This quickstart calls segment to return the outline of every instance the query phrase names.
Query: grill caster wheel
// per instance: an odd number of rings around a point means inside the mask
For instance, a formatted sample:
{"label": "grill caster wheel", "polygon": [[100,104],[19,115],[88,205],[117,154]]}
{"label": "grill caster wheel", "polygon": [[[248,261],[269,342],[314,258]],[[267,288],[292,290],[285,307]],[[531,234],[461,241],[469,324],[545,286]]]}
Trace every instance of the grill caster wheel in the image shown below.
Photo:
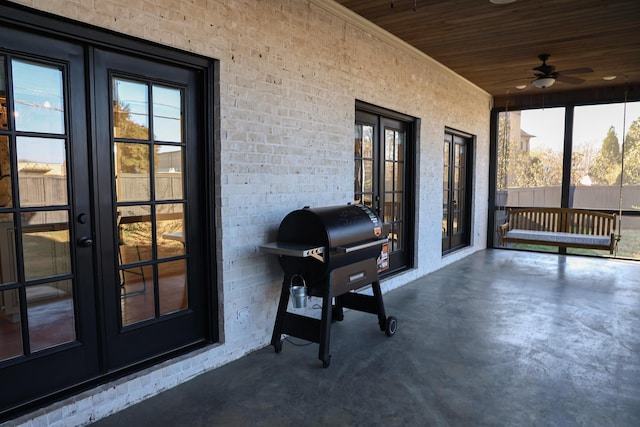
{"label": "grill caster wheel", "polygon": [[274,349],[275,353],[279,353],[283,350],[282,349],[283,344],[281,339],[280,341],[275,344],[274,345]]}
{"label": "grill caster wheel", "polygon": [[395,334],[397,329],[397,320],[394,316],[390,316],[386,318],[385,330],[385,334],[390,337],[391,336]]}

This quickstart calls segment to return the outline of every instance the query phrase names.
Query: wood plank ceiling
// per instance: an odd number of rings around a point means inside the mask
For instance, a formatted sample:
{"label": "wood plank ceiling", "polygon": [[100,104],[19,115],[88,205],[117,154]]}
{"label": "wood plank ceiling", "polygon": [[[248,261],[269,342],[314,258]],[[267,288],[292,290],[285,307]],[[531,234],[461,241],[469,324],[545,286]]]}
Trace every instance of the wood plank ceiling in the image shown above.
{"label": "wood plank ceiling", "polygon": [[[510,4],[494,4],[487,0],[363,0],[335,0],[342,5],[398,37],[454,71],[496,97],[504,97],[508,90],[515,95],[530,92],[552,92],[596,89],[624,85],[638,88],[640,81],[640,0],[518,0]],[[543,89],[536,88],[531,85],[534,75],[533,68],[540,65],[539,54],[551,54],[547,64],[555,66],[555,72],[587,67],[593,69],[592,73],[567,74],[585,80],[577,85],[557,80],[553,86]],[[603,80],[608,76],[616,76],[615,80]],[[516,89],[516,85],[525,85],[524,89]]]}

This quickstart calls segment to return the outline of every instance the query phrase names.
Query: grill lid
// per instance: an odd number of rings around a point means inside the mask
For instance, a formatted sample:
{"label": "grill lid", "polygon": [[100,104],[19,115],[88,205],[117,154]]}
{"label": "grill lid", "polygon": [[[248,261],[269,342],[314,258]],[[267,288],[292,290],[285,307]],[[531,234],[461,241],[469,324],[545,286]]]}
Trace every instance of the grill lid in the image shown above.
{"label": "grill lid", "polygon": [[305,208],[291,212],[281,222],[278,233],[278,242],[295,243],[313,246],[322,246],[327,250],[345,253],[355,250],[365,242],[376,242],[381,238],[382,230],[382,222],[367,206],[357,204],[315,208]]}

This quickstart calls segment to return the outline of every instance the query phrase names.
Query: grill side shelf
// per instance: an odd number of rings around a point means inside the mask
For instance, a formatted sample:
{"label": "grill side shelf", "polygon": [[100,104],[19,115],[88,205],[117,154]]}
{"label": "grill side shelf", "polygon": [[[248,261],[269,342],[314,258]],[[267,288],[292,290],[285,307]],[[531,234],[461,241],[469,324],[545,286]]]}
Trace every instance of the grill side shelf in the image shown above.
{"label": "grill side shelf", "polygon": [[271,242],[260,246],[260,249],[264,252],[284,256],[290,256],[303,258],[307,257],[311,257],[320,261],[321,262],[325,262],[324,255],[324,247],[322,246],[317,247],[301,244],[278,242]]}

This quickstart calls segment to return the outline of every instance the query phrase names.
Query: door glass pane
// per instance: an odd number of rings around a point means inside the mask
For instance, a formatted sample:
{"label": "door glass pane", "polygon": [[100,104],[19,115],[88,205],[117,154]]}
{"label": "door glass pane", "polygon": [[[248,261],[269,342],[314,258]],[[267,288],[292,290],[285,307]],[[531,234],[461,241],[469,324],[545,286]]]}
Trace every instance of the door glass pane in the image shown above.
{"label": "door glass pane", "polygon": [[118,214],[118,237],[119,259],[121,265],[151,260],[152,258],[152,234],[151,207],[148,205],[140,206],[122,206]]}
{"label": "door glass pane", "polygon": [[6,69],[5,58],[2,56],[0,56],[0,130],[8,130],[8,117],[6,97],[7,97],[7,87],[5,78],[6,74]]}
{"label": "door glass pane", "polygon": [[402,192],[398,192],[394,193],[394,221],[398,223],[401,223],[403,219],[404,215],[404,211],[403,194]]}
{"label": "door glass pane", "polygon": [[7,136],[0,135],[0,207],[12,207],[12,195],[11,166],[9,148],[9,140]]}
{"label": "door glass pane", "polygon": [[144,140],[149,140],[149,113],[148,88],[147,84],[120,79],[113,79],[113,114],[114,138],[120,138]]}
{"label": "door glass pane", "polygon": [[151,196],[150,181],[149,145],[136,143],[116,143],[114,150],[114,168],[116,176],[116,197],[118,202],[149,201]]}
{"label": "door glass pane", "polygon": [[187,304],[186,269],[186,260],[182,259],[174,261],[160,263],[158,266],[158,273],[160,308],[160,314],[165,315],[186,308]]}
{"label": "door glass pane", "polygon": [[157,224],[157,232],[158,258],[163,258],[184,255],[186,243],[184,232],[184,223],[183,204],[158,205]]}
{"label": "door glass pane", "polygon": [[386,161],[385,164],[385,180],[384,184],[387,191],[393,191],[394,189],[395,177],[395,162],[390,161]]}
{"label": "door glass pane", "polygon": [[17,263],[15,247],[15,242],[14,215],[9,213],[5,214],[0,214],[0,284],[11,283],[17,281]]}
{"label": "door glass pane", "polygon": [[374,166],[373,155],[373,126],[368,125],[356,124],[355,129],[354,158],[355,163],[354,176],[354,199],[356,203],[361,203],[372,208],[374,182],[373,171]]}
{"label": "door glass pane", "polygon": [[395,160],[396,140],[396,132],[390,129],[385,129],[385,160]]}
{"label": "door glass pane", "polygon": [[443,238],[448,236],[448,212],[446,209],[443,211],[442,224],[442,236]]}
{"label": "door glass pane", "polygon": [[22,207],[64,205],[68,204],[67,190],[66,147],[65,140],[48,138],[17,137],[18,177],[19,181],[20,203]]}
{"label": "door glass pane", "polygon": [[373,139],[374,127],[369,125],[364,125],[362,131],[362,157],[365,158],[369,158],[369,159],[373,158]]}
{"label": "door glass pane", "polygon": [[182,147],[163,145],[156,145],[157,153],[155,157],[158,161],[155,170],[155,186],[156,200],[170,200],[181,199],[183,196],[183,151]]}
{"label": "door glass pane", "polygon": [[12,60],[12,67],[14,104],[13,112],[15,119],[15,126],[18,131],[25,131],[61,134],[65,133],[64,116],[65,110],[63,90],[62,70],[56,67],[18,60]]}
{"label": "door glass pane", "polygon": [[175,142],[182,142],[182,95],[181,90],[173,88],[158,86],[154,85],[152,89],[153,105],[153,113],[154,139],[158,141]]}
{"label": "door glass pane", "polygon": [[363,160],[363,165],[362,163],[363,168],[362,187],[362,192],[369,193],[373,191],[373,160]]}
{"label": "door glass pane", "polygon": [[36,351],[76,340],[74,314],[74,308],[72,294],[72,285],[70,280],[65,280],[26,287],[27,307],[29,330],[29,337],[32,351]]}
{"label": "door glass pane", "polygon": [[24,273],[27,280],[39,279],[51,276],[69,274],[71,273],[69,220],[67,211],[38,211],[22,213],[22,238],[24,251],[23,255],[24,263]]}
{"label": "door glass pane", "polygon": [[396,191],[402,191],[403,189],[404,174],[403,167],[404,167],[403,163],[397,162],[395,168],[394,173],[395,177],[394,181],[394,187]]}
{"label": "door glass pane", "polygon": [[2,327],[0,327],[0,361],[14,357],[19,356],[23,354],[23,347],[21,330],[20,309],[20,303],[17,289],[0,291],[0,306],[1,312],[0,322],[2,322]]}
{"label": "door glass pane", "polygon": [[154,284],[153,270],[151,265],[143,265],[141,266],[125,266],[120,268],[121,290],[121,318],[122,326],[126,326],[155,317],[155,300],[153,282]]}

